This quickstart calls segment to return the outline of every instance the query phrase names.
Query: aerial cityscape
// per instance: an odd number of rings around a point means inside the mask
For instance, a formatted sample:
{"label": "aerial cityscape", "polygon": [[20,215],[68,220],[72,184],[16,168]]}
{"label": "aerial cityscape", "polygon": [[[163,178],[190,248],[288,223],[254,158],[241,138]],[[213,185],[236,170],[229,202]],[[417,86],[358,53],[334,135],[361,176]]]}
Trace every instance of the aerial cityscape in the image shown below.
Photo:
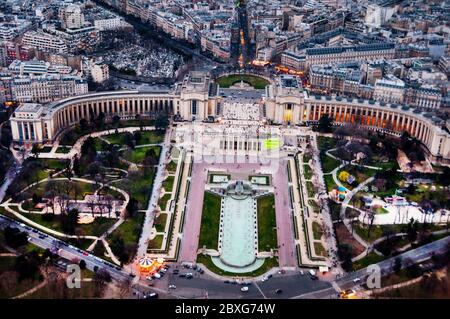
{"label": "aerial cityscape", "polygon": [[[320,299],[449,299],[450,291],[450,0],[0,0],[0,299]],[[217,309],[190,308],[184,305],[174,313],[207,315]],[[252,311],[270,313],[271,307]]]}

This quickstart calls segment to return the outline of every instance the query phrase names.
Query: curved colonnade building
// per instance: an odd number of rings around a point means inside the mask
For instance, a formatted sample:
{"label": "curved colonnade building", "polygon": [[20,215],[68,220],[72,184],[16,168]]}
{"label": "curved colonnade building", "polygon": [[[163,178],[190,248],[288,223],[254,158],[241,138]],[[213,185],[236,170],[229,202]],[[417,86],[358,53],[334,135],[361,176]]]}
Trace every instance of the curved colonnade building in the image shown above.
{"label": "curved colonnade building", "polygon": [[[64,129],[77,123],[83,118],[88,120],[97,117],[102,111],[108,119],[116,115],[124,119],[132,119],[137,115],[148,116],[160,112],[177,115],[184,120],[203,120],[210,116],[217,116],[221,99],[220,88],[211,79],[209,74],[200,72],[191,72],[171,90],[132,90],[95,93],[63,99],[46,105],[32,104],[21,104],[10,118],[14,142],[40,143],[51,141]],[[421,141],[425,147],[431,160],[450,162],[450,134],[443,129],[443,120],[431,114],[403,105],[381,103],[370,100],[324,96],[309,95],[301,87],[297,79],[291,76],[279,76],[275,82],[266,87],[263,99],[267,119],[275,124],[304,124],[318,121],[323,114],[329,114],[337,124],[354,123],[368,128],[398,135],[406,131]]]}

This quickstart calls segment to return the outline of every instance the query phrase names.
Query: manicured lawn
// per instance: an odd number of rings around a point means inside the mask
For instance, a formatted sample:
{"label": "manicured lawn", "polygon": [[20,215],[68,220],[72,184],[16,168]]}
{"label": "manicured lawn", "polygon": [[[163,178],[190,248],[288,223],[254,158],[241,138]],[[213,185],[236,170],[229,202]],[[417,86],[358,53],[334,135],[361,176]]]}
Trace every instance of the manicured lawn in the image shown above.
{"label": "manicured lawn", "polygon": [[138,212],[135,217],[125,220],[108,238],[109,244],[112,240],[112,236],[121,236],[126,244],[137,244],[139,239],[140,234],[145,217],[145,213]]}
{"label": "manicured lawn", "polygon": [[110,188],[111,187],[102,187],[98,192],[99,195],[110,195],[114,198],[120,200],[125,200],[124,195],[118,191],[115,190]]}
{"label": "manicured lawn", "polygon": [[328,253],[327,252],[323,246],[320,242],[314,242],[314,248],[316,255],[323,256],[323,257],[327,257]]}
{"label": "manicured lawn", "polygon": [[113,184],[115,186],[124,190],[132,197],[136,199],[139,203],[139,208],[143,209],[147,207],[148,201],[152,187],[154,176],[154,169],[143,170],[145,169],[140,169],[137,173],[132,175],[132,177],[124,179]]}
{"label": "manicured lawn", "polygon": [[154,225],[156,229],[157,232],[164,232],[167,219],[167,214],[165,213],[161,213],[156,219],[155,217]]}
{"label": "manicured lawn", "polygon": [[329,193],[331,191],[336,187],[336,185],[334,181],[333,176],[330,174],[326,175],[323,175],[324,177],[325,184]]}
{"label": "manicured lawn", "polygon": [[349,165],[345,166],[336,173],[338,177],[340,172],[345,171],[354,176],[355,180],[351,185],[346,182],[342,181],[343,185],[350,190],[357,186],[369,178],[375,175],[376,174],[376,170],[371,169],[363,167],[359,167],[352,165]]}
{"label": "manicured lawn", "polygon": [[128,150],[124,152],[123,157],[127,160],[134,163],[138,164],[142,164],[146,156],[146,152],[151,149],[153,149],[158,159],[161,151],[161,147],[157,146],[151,146],[149,147],[144,147],[136,148],[132,150]]}
{"label": "manicured lawn", "polygon": [[70,152],[71,148],[69,147],[63,146],[59,146],[56,151],[56,153],[65,153],[65,154]]}
{"label": "manicured lawn", "polygon": [[[141,135],[141,137],[137,142],[136,140],[136,145],[154,144],[158,144],[162,142],[164,139],[164,132],[148,131],[139,131]],[[115,144],[124,145],[125,143],[125,137],[126,133],[114,133],[116,134],[107,135],[103,137],[104,139],[108,140],[111,144]]]}
{"label": "manicured lawn", "polygon": [[304,165],[304,175],[305,179],[310,180],[312,177],[313,173],[312,168],[308,165]]}
{"label": "manicured lawn", "polygon": [[[69,182],[74,185],[69,191],[69,199],[79,199],[83,198],[87,194],[93,194],[95,185],[93,184],[73,180]],[[39,196],[44,196],[46,187],[49,182],[46,181],[34,186],[29,189],[27,192],[31,194],[35,193]],[[55,180],[51,182],[56,184],[57,189],[66,190],[64,188],[69,181],[67,180]]]}
{"label": "manicured lawn", "polygon": [[156,235],[154,239],[150,240],[148,244],[148,249],[161,249],[162,244],[163,240],[163,235]]}
{"label": "manicured lawn", "polygon": [[277,246],[276,218],[275,211],[275,200],[274,195],[268,195],[257,199],[257,207],[258,229],[258,249],[260,252],[265,251],[270,251],[270,249],[275,249]]}
{"label": "manicured lawn", "polygon": [[315,213],[320,213],[320,208],[316,201],[317,200],[312,200],[312,199],[308,201],[308,202]]}
{"label": "manicured lawn", "polygon": [[320,155],[322,167],[323,172],[325,173],[329,173],[334,169],[340,165],[340,161],[335,159],[328,156],[323,152],[321,152]]}
{"label": "manicured lawn", "polygon": [[305,153],[303,156],[303,161],[305,164],[309,162],[312,158],[312,154],[308,153]]}
{"label": "manicured lawn", "polygon": [[210,270],[217,274],[224,276],[241,276],[254,277],[259,276],[265,273],[271,269],[278,266],[278,262],[276,258],[266,258],[263,265],[259,268],[252,272],[248,273],[231,273],[223,270],[217,267],[212,261],[210,256],[199,254],[197,257],[197,263],[201,263]]}
{"label": "manicured lawn", "polygon": [[320,240],[321,236],[322,238],[323,232],[321,226],[316,222],[314,221],[312,224],[313,231],[313,235],[314,239]]}
{"label": "manicured lawn", "polygon": [[219,226],[220,220],[220,210],[221,198],[218,196],[205,191],[203,204],[201,226],[199,240],[199,249],[204,247],[211,249],[218,249]]}
{"label": "manicured lawn", "polygon": [[162,186],[163,187],[165,191],[170,192],[172,191],[174,182],[175,176],[169,176],[163,181]]}
{"label": "manicured lawn", "polygon": [[47,153],[51,151],[52,150],[52,146],[44,146],[40,148],[39,151],[41,153]]}
{"label": "manicured lawn", "polygon": [[169,173],[174,173],[176,172],[177,164],[173,159],[172,161],[167,164],[166,168]]}
{"label": "manicured lawn", "polygon": [[[82,235],[87,235],[100,236],[105,232],[114,224],[115,220],[104,217],[97,217],[92,223],[88,224],[78,224],[74,233]],[[46,227],[60,232],[64,232],[62,228],[62,223],[60,215],[45,214],[25,213],[24,216],[29,219],[41,225]]]}
{"label": "manicured lawn", "polygon": [[353,262],[353,268],[354,270],[358,270],[366,267],[372,264],[378,263],[379,262],[385,259],[385,257],[377,255],[376,253],[372,252],[368,254],[368,255],[357,261]]}
{"label": "manicured lawn", "polygon": [[264,89],[269,83],[266,79],[255,76],[249,75],[231,75],[227,76],[221,77],[217,79],[217,83],[223,88],[227,88],[231,86],[236,83],[238,83],[242,81],[252,86],[256,89]]}
{"label": "manicured lawn", "polygon": [[166,194],[164,195],[159,199],[158,204],[163,212],[164,211],[165,211],[167,207],[166,208],[167,204],[167,203],[170,199],[171,198],[171,194]]}
{"label": "manicured lawn", "polygon": [[322,151],[322,150],[326,151],[330,149],[336,148],[338,140],[332,137],[330,137],[318,136],[317,139],[318,149]]}
{"label": "manicured lawn", "polygon": [[308,181],[306,182],[308,197],[313,198],[315,196],[316,192],[316,190],[312,182]]}

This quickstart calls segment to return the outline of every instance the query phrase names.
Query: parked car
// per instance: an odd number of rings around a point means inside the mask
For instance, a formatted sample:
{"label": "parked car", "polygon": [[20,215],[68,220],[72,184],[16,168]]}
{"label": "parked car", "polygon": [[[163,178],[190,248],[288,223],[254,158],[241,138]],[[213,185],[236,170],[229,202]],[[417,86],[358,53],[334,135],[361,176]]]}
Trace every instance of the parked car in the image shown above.
{"label": "parked car", "polygon": [[240,289],[242,293],[243,292],[248,292],[249,288],[248,286],[245,286]]}
{"label": "parked car", "polygon": [[154,299],[158,298],[158,294],[154,292],[150,293],[149,293],[145,295],[144,294],[144,299]]}

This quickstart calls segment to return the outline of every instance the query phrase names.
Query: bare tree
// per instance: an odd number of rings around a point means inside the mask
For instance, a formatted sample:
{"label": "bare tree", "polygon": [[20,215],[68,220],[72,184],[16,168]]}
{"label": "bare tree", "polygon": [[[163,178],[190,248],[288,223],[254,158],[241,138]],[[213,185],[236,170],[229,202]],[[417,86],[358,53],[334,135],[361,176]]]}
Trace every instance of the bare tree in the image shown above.
{"label": "bare tree", "polygon": [[108,213],[108,217],[110,218],[111,217],[111,213],[114,205],[114,197],[109,194],[108,194],[103,197],[103,199],[104,205]]}
{"label": "bare tree", "polygon": [[44,196],[48,199],[47,205],[48,203],[52,210],[52,213],[54,213],[55,200],[59,193],[59,190],[58,185],[55,180],[50,180],[46,183],[45,188]]}
{"label": "bare tree", "polygon": [[90,196],[89,196],[86,202],[87,205],[91,211],[92,217],[94,217],[95,211],[95,209],[97,205],[97,197],[94,195]]}

